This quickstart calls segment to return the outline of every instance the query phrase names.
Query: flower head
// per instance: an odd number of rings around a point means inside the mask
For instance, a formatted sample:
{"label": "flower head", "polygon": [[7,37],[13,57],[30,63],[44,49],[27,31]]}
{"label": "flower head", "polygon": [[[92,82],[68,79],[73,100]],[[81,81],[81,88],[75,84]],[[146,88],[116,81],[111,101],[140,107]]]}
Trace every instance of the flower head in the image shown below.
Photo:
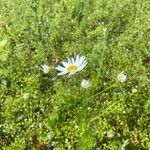
{"label": "flower head", "polygon": [[64,66],[60,66],[60,65],[55,68],[59,71],[61,72],[56,75],[60,76],[58,75],[63,75],[69,73],[69,75],[72,75],[77,72],[82,70],[86,65],[87,63],[84,56],[79,57],[79,55],[77,55],[76,59],[72,58],[68,58],[68,61],[66,62],[63,61],[62,64]]}
{"label": "flower head", "polygon": [[90,87],[91,85],[90,81],[88,80],[83,79],[81,83],[81,87],[82,87],[86,89]]}
{"label": "flower head", "polygon": [[120,72],[122,73],[119,73],[117,79],[121,82],[125,82],[127,80],[127,76],[124,72]]}
{"label": "flower head", "polygon": [[49,67],[50,68],[48,65],[44,64],[45,65],[41,65],[42,72],[43,71],[46,75],[49,71]]}

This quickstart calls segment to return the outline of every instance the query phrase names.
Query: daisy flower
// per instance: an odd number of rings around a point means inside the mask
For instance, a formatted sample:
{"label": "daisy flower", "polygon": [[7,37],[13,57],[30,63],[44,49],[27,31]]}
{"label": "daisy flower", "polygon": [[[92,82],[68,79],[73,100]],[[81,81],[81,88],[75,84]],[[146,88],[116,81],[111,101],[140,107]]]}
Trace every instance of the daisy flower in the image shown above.
{"label": "daisy flower", "polygon": [[127,80],[127,76],[124,72],[120,72],[122,73],[119,73],[117,79],[121,82],[125,82]]}
{"label": "daisy flower", "polygon": [[42,71],[46,74],[49,72],[50,67],[48,65],[44,64],[42,65],[41,66]]}
{"label": "daisy flower", "polygon": [[91,85],[90,81],[88,80],[83,79],[81,83],[81,87],[82,87],[86,89],[90,87]]}
{"label": "daisy flower", "polygon": [[74,74],[79,71],[80,71],[85,67],[87,63],[84,56],[79,57],[79,55],[77,55],[76,59],[72,58],[68,58],[68,61],[66,62],[63,61],[62,64],[64,66],[60,66],[60,65],[55,68],[59,71],[61,72],[57,74],[58,76],[63,75],[69,73],[69,76]]}

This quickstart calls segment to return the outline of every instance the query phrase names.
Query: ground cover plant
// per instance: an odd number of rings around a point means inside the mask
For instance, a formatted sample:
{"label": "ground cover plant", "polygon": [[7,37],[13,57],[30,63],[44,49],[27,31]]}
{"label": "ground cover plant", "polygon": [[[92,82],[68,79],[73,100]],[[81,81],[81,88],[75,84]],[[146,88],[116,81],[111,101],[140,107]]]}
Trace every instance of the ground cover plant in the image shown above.
{"label": "ground cover plant", "polygon": [[52,150],[62,150],[66,149],[75,150],[146,150],[150,149],[150,103],[149,90],[150,60],[149,37],[150,33],[149,18],[149,0],[12,0],[1,0],[0,3],[0,149],[13,150]]}

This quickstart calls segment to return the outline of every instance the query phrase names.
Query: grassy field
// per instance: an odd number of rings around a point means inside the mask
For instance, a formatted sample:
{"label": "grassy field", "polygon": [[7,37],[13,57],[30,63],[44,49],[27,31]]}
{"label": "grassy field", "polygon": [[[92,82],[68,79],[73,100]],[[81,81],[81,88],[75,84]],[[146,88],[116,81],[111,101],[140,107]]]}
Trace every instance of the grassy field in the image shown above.
{"label": "grassy field", "polygon": [[[9,150],[150,150],[150,144],[150,67],[150,17],[149,12],[150,0],[12,0],[1,0],[0,5],[0,149]],[[87,64],[83,69],[70,76],[67,74],[60,76],[56,75],[60,72],[55,68],[68,58],[75,58],[84,56]],[[88,80],[87,86],[80,85],[83,79]],[[42,65],[47,65],[45,69]]]}

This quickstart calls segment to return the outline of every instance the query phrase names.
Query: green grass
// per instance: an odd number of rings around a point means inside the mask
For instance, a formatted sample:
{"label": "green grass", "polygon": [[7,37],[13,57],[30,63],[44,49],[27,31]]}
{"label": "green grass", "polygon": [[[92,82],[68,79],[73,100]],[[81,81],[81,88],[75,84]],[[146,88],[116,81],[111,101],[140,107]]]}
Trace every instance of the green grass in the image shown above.
{"label": "green grass", "polygon": [[[1,0],[0,8],[0,149],[13,150],[25,150],[44,149],[65,150],[65,149],[76,150],[146,150],[150,149],[149,133],[150,131],[149,121],[150,109],[150,92],[149,88],[150,82],[150,53],[149,44],[150,34],[149,15],[148,13],[150,4],[148,0],[52,0],[12,0]],[[86,67],[80,72],[75,74],[69,78],[67,75],[57,77],[57,70],[54,68],[69,57],[76,57],[77,54],[84,55],[88,63]],[[91,81],[91,87],[87,89],[83,89],[80,85],[82,79],[87,79]],[[123,70],[127,75],[127,80],[122,83],[118,81],[117,76]],[[41,64],[46,64],[50,66],[50,70],[48,74],[44,74],[39,68]]]}

